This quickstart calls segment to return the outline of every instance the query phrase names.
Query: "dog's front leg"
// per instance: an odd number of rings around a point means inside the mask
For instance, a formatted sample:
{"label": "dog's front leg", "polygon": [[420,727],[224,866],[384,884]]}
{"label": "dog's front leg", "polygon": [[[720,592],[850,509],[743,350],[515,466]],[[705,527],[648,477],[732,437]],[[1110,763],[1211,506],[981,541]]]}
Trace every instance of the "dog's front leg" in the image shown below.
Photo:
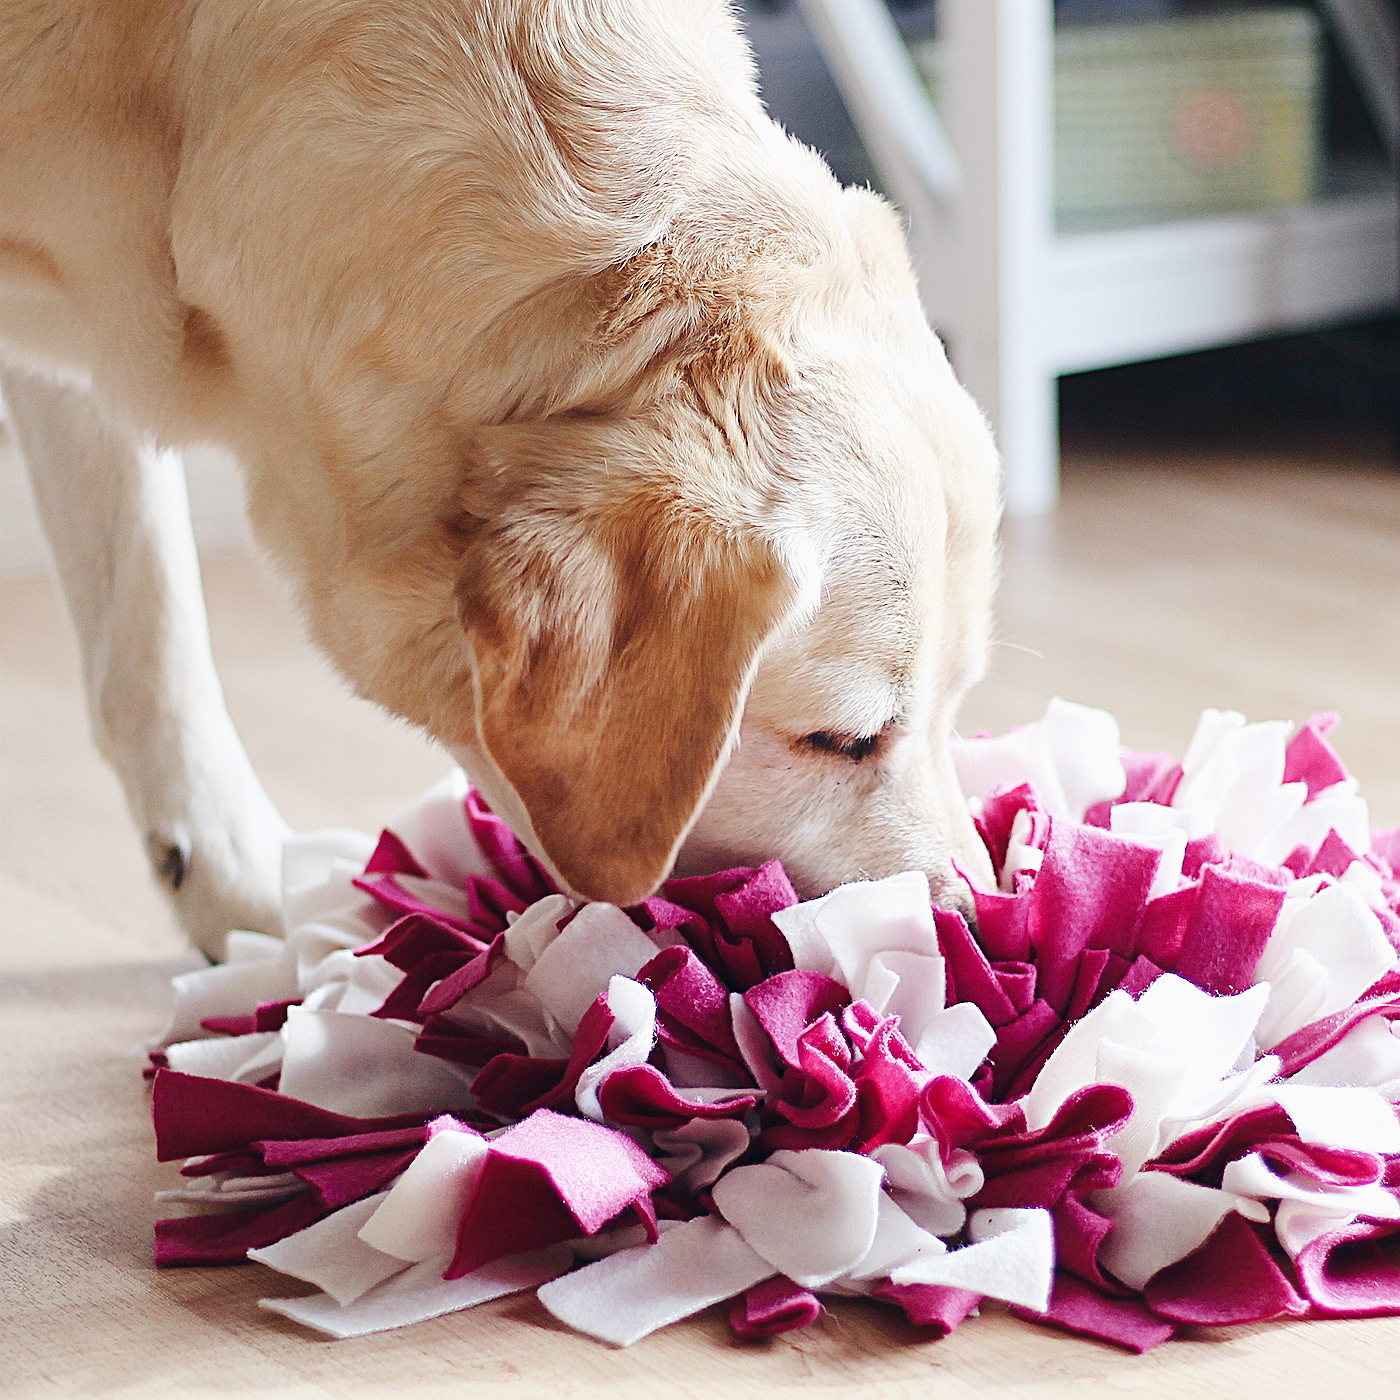
{"label": "dog's front leg", "polygon": [[4,391],[80,644],[92,731],[100,749],[119,777],[154,871],[192,940],[211,957],[219,957],[231,927],[281,933],[279,906],[281,842],[288,829],[262,789],[228,715],[212,657],[182,465],[177,454],[139,446],[105,421],[87,391],[25,371],[5,370]]}

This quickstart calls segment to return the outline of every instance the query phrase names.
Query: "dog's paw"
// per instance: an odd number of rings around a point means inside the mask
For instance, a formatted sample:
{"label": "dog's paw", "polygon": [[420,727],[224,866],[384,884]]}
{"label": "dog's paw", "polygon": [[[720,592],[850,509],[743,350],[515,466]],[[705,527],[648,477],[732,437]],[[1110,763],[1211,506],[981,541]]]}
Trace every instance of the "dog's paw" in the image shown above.
{"label": "dog's paw", "polygon": [[146,832],[145,849],[155,879],[171,902],[177,919],[195,946],[213,961],[222,961],[228,932],[244,929],[281,937],[284,933],[281,909],[282,845],[290,830],[269,802],[264,810],[240,813],[237,819],[163,822]]}

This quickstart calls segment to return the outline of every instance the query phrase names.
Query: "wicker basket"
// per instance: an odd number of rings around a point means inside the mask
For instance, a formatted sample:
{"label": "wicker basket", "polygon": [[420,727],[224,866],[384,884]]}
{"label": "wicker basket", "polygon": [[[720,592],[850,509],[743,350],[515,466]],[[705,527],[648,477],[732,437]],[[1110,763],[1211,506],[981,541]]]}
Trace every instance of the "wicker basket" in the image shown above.
{"label": "wicker basket", "polygon": [[[1318,22],[1310,10],[1293,7],[1123,23],[1088,23],[1057,26],[1055,41],[1056,221],[1063,227],[1106,225],[1305,202],[1313,197],[1319,156],[1320,43]],[[927,42],[911,48],[937,99],[938,46]]]}

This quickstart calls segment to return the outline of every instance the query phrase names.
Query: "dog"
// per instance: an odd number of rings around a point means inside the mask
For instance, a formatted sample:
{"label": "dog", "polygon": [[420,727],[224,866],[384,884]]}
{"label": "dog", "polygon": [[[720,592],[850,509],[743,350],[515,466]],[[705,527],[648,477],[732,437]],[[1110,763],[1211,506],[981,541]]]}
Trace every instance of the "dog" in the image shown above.
{"label": "dog", "polygon": [[278,931],[281,818],[261,788],[227,715],[211,659],[177,448],[199,441],[223,444],[240,460],[253,530],[291,584],[311,635],[357,692],[434,735],[564,887],[581,897],[632,904],[669,877],[779,857],[805,898],[851,880],[922,868],[939,902],[967,905],[963,873],[990,878],[947,754],[955,706],[985,665],[1000,481],[991,436],[924,320],[897,216],[872,192],[840,188],[821,160],[766,118],[736,17],[719,0],[14,0],[0,11],[0,335],[3,388],[79,637],[95,740],[120,777],[155,871],[194,942],[215,957],[230,927]]}

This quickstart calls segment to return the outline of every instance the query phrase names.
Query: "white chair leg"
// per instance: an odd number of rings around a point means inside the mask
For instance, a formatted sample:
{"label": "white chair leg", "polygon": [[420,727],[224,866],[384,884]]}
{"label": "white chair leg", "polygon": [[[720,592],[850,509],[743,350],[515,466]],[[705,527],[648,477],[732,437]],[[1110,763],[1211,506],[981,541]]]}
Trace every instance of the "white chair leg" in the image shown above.
{"label": "white chair leg", "polygon": [[1054,380],[1049,368],[1044,308],[1053,226],[1053,9],[1051,0],[941,0],[940,30],[946,49],[946,120],[961,174],[956,206],[957,306],[953,308],[951,346],[957,372],[991,420],[1004,459],[1006,508],[1012,516],[1029,516],[1053,509],[1058,493],[1058,447]]}
{"label": "white chair leg", "polygon": [[1004,462],[1007,513],[1024,517],[1053,509],[1058,493],[1058,446],[1054,379],[1048,367],[1049,338],[1043,316],[1053,225],[1052,0],[940,0],[939,31],[944,76],[938,114],[934,113],[882,0],[799,0],[887,189],[905,209],[924,302],[932,323],[948,336],[955,370],[991,420]]}

